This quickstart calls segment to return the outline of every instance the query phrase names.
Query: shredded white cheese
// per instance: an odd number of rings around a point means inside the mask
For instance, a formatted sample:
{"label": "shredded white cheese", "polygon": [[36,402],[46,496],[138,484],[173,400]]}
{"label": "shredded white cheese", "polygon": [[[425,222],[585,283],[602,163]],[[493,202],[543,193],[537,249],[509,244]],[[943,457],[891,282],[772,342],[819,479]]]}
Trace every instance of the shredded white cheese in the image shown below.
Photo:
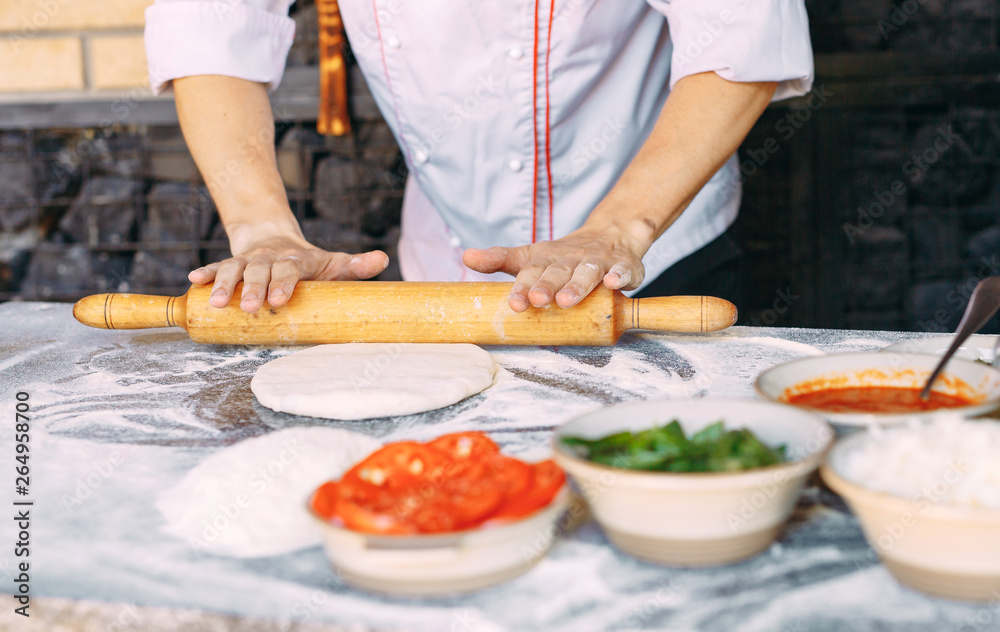
{"label": "shredded white cheese", "polygon": [[958,506],[982,507],[1000,509],[1000,423],[993,421],[969,421],[947,415],[929,424],[878,430],[873,429],[871,436],[843,457],[841,474],[849,480],[870,489],[919,502]]}

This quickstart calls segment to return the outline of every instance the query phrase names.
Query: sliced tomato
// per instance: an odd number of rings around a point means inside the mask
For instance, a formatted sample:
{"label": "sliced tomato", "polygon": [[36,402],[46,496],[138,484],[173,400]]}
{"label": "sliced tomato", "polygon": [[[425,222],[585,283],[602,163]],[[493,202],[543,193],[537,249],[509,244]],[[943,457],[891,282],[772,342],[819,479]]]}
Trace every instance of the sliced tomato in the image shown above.
{"label": "sliced tomato", "polygon": [[513,519],[526,515],[548,504],[565,481],[563,472],[551,461],[530,465],[514,458],[501,455],[495,442],[482,432],[463,432],[443,436],[426,444],[403,442],[388,444],[350,469],[338,484],[321,488],[314,497],[314,507],[341,519],[347,527],[360,531],[385,534],[440,533],[472,528],[492,518]]}
{"label": "sliced tomato", "polygon": [[446,453],[423,444],[409,441],[387,444],[350,469],[342,478],[342,482],[350,485],[362,483],[380,488],[404,488],[409,487],[428,477],[439,477],[451,460]]}
{"label": "sliced tomato", "polygon": [[449,454],[455,460],[480,458],[489,455],[499,454],[500,450],[499,446],[483,432],[475,431],[471,432],[462,432],[443,435],[425,444]]}
{"label": "sliced tomato", "polygon": [[362,483],[340,485],[335,512],[349,528],[366,532],[390,534],[417,533],[439,533],[464,529],[477,525],[494,513],[504,497],[490,480],[482,478],[457,477],[446,479],[436,484],[426,480],[409,487],[381,488]]}
{"label": "sliced tomato", "polygon": [[412,522],[397,515],[393,508],[393,503],[362,503],[352,499],[338,499],[336,506],[336,516],[340,518],[349,529],[370,533],[400,535],[417,533],[418,529]]}
{"label": "sliced tomato", "polygon": [[349,528],[366,532],[390,534],[417,533],[436,533],[463,529],[482,521],[498,507],[502,499],[500,492],[485,483],[486,464],[480,459],[455,459],[443,450],[413,442],[402,442],[387,445],[349,470],[338,486],[335,512]]}
{"label": "sliced tomato", "polygon": [[441,477],[441,473],[452,461],[445,453],[416,442],[398,442],[384,446],[350,469],[343,477],[338,487],[335,513],[348,528],[372,533],[395,534],[415,533],[419,530],[413,523],[413,515],[427,503],[420,495],[428,485],[428,476]]}
{"label": "sliced tomato", "polygon": [[546,460],[530,466],[533,474],[532,482],[529,488],[522,493],[511,497],[504,504],[491,518],[506,520],[523,517],[548,505],[565,483],[565,475],[561,468],[552,460]]}
{"label": "sliced tomato", "polygon": [[320,486],[314,494],[311,500],[311,505],[314,511],[324,519],[329,520],[334,517],[337,492],[337,482],[329,481]]}
{"label": "sliced tomato", "polygon": [[450,512],[454,517],[456,529],[464,529],[477,526],[494,514],[504,500],[502,492],[488,479],[452,479],[443,486],[443,495],[450,498]]}
{"label": "sliced tomato", "polygon": [[503,495],[506,502],[525,493],[533,483],[534,472],[532,466],[518,459],[499,454],[486,461],[486,475]]}

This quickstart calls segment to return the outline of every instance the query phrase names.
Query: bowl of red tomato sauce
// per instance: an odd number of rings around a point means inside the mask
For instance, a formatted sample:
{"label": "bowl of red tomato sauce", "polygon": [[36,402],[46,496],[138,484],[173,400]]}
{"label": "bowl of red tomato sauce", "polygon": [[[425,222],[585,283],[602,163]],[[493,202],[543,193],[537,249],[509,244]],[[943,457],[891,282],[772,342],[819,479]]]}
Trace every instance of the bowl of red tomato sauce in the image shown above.
{"label": "bowl of red tomato sauce", "polygon": [[326,482],[311,495],[308,508],[323,530],[326,555],[345,582],[373,592],[407,595],[443,595],[473,591],[507,581],[529,570],[551,547],[571,497],[563,470],[551,460],[530,463],[502,453],[496,443],[481,431],[448,434],[427,442],[405,441],[386,444],[349,469],[339,480]]}
{"label": "bowl of red tomato sauce", "polygon": [[1000,407],[1000,371],[986,364],[954,357],[936,381],[928,399],[921,398],[920,393],[940,358],[932,355],[884,352],[855,352],[805,358],[778,365],[762,373],[756,381],[756,389],[764,398],[816,412],[835,424],[862,426],[896,424],[915,419],[928,419],[945,412],[968,418],[978,416]]}

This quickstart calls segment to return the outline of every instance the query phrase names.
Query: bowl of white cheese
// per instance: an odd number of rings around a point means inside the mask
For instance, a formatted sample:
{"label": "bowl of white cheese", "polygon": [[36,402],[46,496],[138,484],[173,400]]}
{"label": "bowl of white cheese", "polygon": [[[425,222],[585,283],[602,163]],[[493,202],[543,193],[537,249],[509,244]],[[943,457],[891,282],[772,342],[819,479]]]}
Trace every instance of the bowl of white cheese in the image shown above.
{"label": "bowl of white cheese", "polygon": [[1000,595],[1000,458],[1000,422],[964,420],[953,415],[942,415],[927,423],[852,434],[835,445],[821,471],[822,479],[837,493],[842,496],[858,518],[870,546],[898,582],[928,595],[967,601],[988,601]]}

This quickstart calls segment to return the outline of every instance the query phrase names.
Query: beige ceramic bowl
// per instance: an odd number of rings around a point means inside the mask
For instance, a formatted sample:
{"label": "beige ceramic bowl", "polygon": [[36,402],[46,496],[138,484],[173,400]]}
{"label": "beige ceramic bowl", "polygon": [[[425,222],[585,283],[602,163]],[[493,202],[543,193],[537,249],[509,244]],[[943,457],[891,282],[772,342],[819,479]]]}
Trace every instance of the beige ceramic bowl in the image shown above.
{"label": "beige ceramic bowl", "polygon": [[902,584],[931,595],[953,599],[987,602],[1000,596],[1000,511],[981,508],[967,508],[916,502],[865,488],[843,477],[845,456],[870,438],[869,433],[858,433],[839,441],[831,451],[827,462],[821,469],[822,477],[829,487],[844,498],[858,518],[869,543],[880,555],[886,567]]}
{"label": "beige ceramic bowl", "polygon": [[[766,549],[775,539],[795,505],[807,476],[818,467],[834,436],[830,427],[818,416],[786,406],[748,400],[654,400],[611,406],[575,419],[559,428],[554,437],[555,460],[568,472],[587,500],[593,515],[611,541],[622,550],[640,558],[659,563],[684,566],[701,566],[730,563],[748,558]],[[737,473],[669,473],[623,470],[589,462],[561,442],[561,437],[574,436],[597,438],[623,431],[635,431],[667,423],[677,418],[687,435],[721,419],[728,428],[747,427],[768,445],[785,444],[791,461],[784,464]]]}
{"label": "beige ceramic bowl", "polygon": [[456,533],[427,535],[389,536],[360,533],[332,524],[309,509],[323,531],[325,551],[332,565],[346,582],[367,590],[388,594],[433,596],[468,592],[494,585],[523,574],[542,558],[552,544],[558,529],[557,522],[568,507],[571,497],[568,486],[564,486],[548,506],[516,522],[500,526],[487,526]]}
{"label": "beige ceramic bowl", "polygon": [[[762,373],[756,381],[756,389],[765,399],[784,403],[793,394],[834,387],[879,386],[921,388],[940,359],[934,355],[882,351],[832,354],[805,358],[781,364]],[[953,358],[935,383],[934,390],[947,394],[967,396],[972,402],[969,406],[947,409],[965,417],[974,417],[1000,407],[1000,370],[984,364],[959,358]],[[814,412],[837,424],[860,426],[898,424],[913,419],[928,419],[937,415],[937,411],[901,413],[854,413],[825,411],[802,406],[802,409]]]}

